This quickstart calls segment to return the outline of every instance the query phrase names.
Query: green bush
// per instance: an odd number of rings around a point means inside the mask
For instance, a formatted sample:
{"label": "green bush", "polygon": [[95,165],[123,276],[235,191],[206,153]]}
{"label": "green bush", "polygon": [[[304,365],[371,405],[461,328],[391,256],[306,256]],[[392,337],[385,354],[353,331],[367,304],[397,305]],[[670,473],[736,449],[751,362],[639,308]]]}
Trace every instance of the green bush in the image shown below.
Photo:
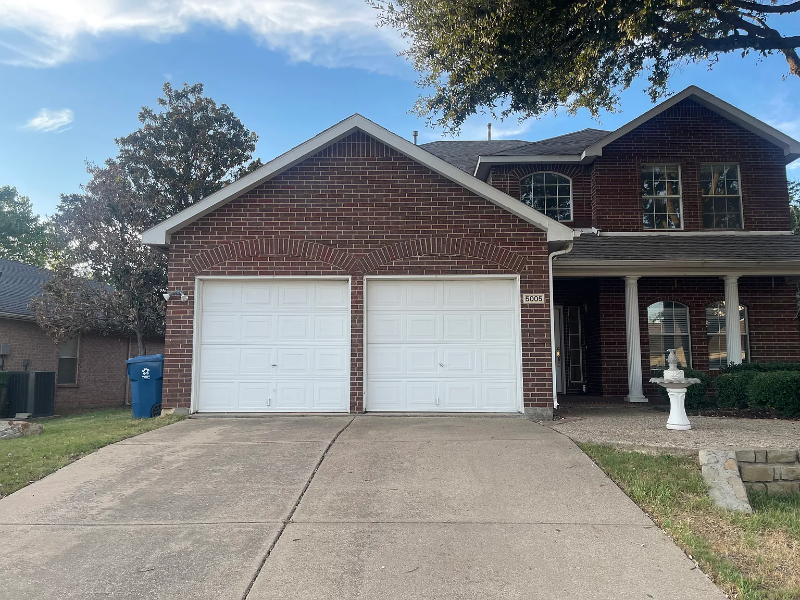
{"label": "green bush", "polygon": [[[711,378],[707,373],[686,367],[678,367],[684,371],[685,378],[695,378],[700,379],[700,383],[694,384],[688,387],[685,400],[685,407],[688,409],[698,409],[709,406],[712,402],[706,397],[707,392],[711,384]],[[665,388],[658,386],[662,397],[669,403],[668,391]],[[656,371],[656,377],[663,377],[663,371]]]}
{"label": "green bush", "polygon": [[731,364],[721,369],[720,374],[732,374],[746,372],[764,372],[787,371],[800,371],[800,363],[768,363],[748,362],[750,363]]}
{"label": "green bush", "polygon": [[744,371],[723,373],[714,380],[714,384],[716,391],[715,401],[718,407],[740,409],[748,407],[747,396],[747,389],[750,382],[758,373],[757,371]]}
{"label": "green bush", "polygon": [[800,417],[800,371],[777,371],[757,373],[752,379],[747,388],[747,403],[750,408],[757,411],[763,411],[772,409],[788,417]]}

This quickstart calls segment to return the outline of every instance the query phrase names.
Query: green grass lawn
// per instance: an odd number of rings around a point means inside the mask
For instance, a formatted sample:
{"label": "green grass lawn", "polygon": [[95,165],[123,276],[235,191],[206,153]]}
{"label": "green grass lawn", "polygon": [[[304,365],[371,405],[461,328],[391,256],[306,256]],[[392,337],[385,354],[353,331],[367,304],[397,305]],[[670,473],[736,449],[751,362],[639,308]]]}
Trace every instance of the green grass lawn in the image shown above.
{"label": "green grass lawn", "polygon": [[104,446],[178,421],[185,417],[172,415],[148,419],[133,419],[130,408],[97,411],[80,415],[34,420],[44,426],[43,434],[19,438],[0,440],[0,499],[19,489]]}
{"label": "green grass lawn", "polygon": [[666,532],[675,540],[724,591],[734,598],[746,600],[797,600],[800,596],[800,494],[769,496],[765,494],[750,494],[753,516],[724,511],[716,508],[710,499],[696,459],[683,456],[661,455],[656,456],[617,450],[607,446],[580,443],[581,448]]}

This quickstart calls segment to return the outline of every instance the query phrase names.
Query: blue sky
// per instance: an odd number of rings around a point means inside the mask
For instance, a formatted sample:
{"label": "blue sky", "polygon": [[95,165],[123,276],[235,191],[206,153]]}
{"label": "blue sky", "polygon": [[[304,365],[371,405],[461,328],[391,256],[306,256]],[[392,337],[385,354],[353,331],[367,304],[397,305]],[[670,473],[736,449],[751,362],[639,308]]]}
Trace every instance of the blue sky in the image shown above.
{"label": "blue sky", "polygon": [[[43,215],[54,213],[60,193],[76,192],[86,180],[84,161],[100,162],[117,153],[113,140],[138,128],[137,115],[141,105],[155,106],[163,83],[203,82],[207,96],[228,104],[247,127],[260,135],[256,155],[266,161],[357,111],[406,138],[419,129],[421,142],[442,138],[442,132],[427,128],[424,122],[408,112],[418,95],[415,72],[396,53],[403,46],[395,32],[374,28],[375,13],[361,0],[137,0],[0,0],[0,185],[13,185],[33,201],[35,210]],[[791,76],[781,56],[764,59],[727,55],[710,72],[705,65],[686,66],[670,81],[673,92],[695,84],[795,137],[800,139],[800,78]],[[622,94],[622,112],[603,115],[599,123],[586,113],[550,115],[520,124],[514,119],[493,123],[493,138],[540,139],[587,127],[615,129],[651,107],[640,81]],[[475,115],[463,127],[460,139],[485,139],[488,115]],[[800,19],[792,18],[783,34],[800,32]],[[790,177],[800,178],[800,163],[790,166]]]}

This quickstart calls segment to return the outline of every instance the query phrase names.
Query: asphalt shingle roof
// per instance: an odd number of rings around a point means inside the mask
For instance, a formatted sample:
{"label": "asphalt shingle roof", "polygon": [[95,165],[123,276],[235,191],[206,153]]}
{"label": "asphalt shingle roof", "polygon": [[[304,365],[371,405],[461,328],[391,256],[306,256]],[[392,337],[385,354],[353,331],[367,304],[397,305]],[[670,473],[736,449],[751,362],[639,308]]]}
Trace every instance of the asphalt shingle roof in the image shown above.
{"label": "asphalt shingle roof", "polygon": [[584,234],[575,240],[572,251],[554,259],[559,263],[596,260],[605,261],[665,260],[702,261],[724,261],[728,262],[745,261],[775,262],[800,261],[800,235],[697,235],[687,236],[658,234],[635,236],[599,236]]}
{"label": "asphalt shingle roof", "polygon": [[22,316],[33,316],[33,312],[27,306],[35,296],[39,295],[41,283],[49,279],[50,275],[48,271],[18,262],[4,259],[0,259],[0,313],[4,313]]}
{"label": "asphalt shingle roof", "polygon": [[571,155],[580,154],[587,148],[608,135],[609,131],[588,128],[579,131],[542,140],[528,143],[522,146],[494,152],[493,156],[518,156],[541,155]]}

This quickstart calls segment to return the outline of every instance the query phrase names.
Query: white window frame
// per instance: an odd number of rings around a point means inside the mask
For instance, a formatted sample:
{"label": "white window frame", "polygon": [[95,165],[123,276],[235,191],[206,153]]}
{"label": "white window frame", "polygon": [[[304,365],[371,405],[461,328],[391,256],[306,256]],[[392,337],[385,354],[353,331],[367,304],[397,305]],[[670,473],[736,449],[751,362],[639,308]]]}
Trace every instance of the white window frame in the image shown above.
{"label": "white window frame", "polygon": [[[684,210],[682,198],[682,171],[680,163],[668,161],[656,162],[641,163],[638,174],[639,190],[639,199],[642,218],[641,222],[643,231],[665,232],[674,231],[680,231],[684,230]],[[645,196],[642,192],[641,186],[642,182],[641,176],[645,168],[662,167],[673,166],[677,166],[678,172],[678,199],[680,227],[672,228],[657,228],[659,227],[647,228],[644,227],[644,208],[642,204],[645,199],[651,199],[673,198],[677,197],[673,195],[667,196]]]}
{"label": "white window frame", "polygon": [[[522,189],[528,179],[532,181],[533,176],[551,174],[567,179],[569,183],[569,219],[562,220],[554,219],[561,223],[572,222],[574,221],[573,188],[573,179],[565,174],[554,171],[537,171],[527,175],[520,180],[520,202],[522,202]],[[545,202],[545,212],[539,211],[531,206],[530,208],[546,216],[546,199]],[[532,189],[530,194],[533,194]]]}
{"label": "white window frame", "polygon": [[[718,162],[704,162],[700,164],[699,174],[701,174],[699,179],[701,190],[701,218],[703,222],[703,229],[713,231],[725,230],[736,231],[744,230],[744,221],[741,172],[740,163],[728,163],[723,160]],[[737,173],[739,191],[738,195],[739,203],[739,209],[740,227],[736,228],[719,228],[713,226],[709,228],[704,225],[705,217],[704,202],[705,198],[734,197],[728,194],[720,195],[707,195],[702,193],[702,171],[704,166],[709,166],[713,169],[715,165],[731,166],[735,166]]]}
{"label": "white window frame", "polygon": [[[61,356],[61,348],[63,343],[58,345],[58,362],[57,381],[57,385],[64,386],[74,386],[78,384],[79,372],[80,349],[81,345],[81,336],[79,333],[76,337],[65,341],[64,344],[68,341],[76,340],[76,348],[74,357]],[[61,373],[61,361],[63,359],[75,360],[75,377],[74,381],[64,382],[59,381]]]}
{"label": "white window frame", "polygon": [[688,336],[688,346],[686,349],[688,361],[687,368],[693,368],[691,322],[691,311],[689,306],[678,301],[672,300],[658,300],[647,305],[647,323],[648,329],[647,333],[648,345],[648,361],[651,371],[661,370],[662,367],[652,367],[653,348],[651,342],[652,336],[658,336],[662,338],[669,336],[673,336],[676,334],[651,334],[650,331],[649,311],[651,306],[655,304],[669,302],[680,305],[686,308],[687,316],[687,330],[685,334],[679,334]]}
{"label": "white window frame", "polygon": [[[709,370],[718,371],[721,367],[711,367],[711,346],[710,342],[712,337],[722,338],[724,342],[721,347],[725,350],[726,361],[725,366],[729,364],[727,353],[727,330],[723,333],[710,333],[708,330],[708,311],[719,305],[725,305],[725,301],[722,300],[712,303],[706,306],[706,331],[708,352]],[[740,304],[739,307],[744,310],[744,321],[743,326],[740,332],[740,337],[743,338],[741,342],[741,348],[745,354],[742,362],[751,362],[749,343],[750,339],[749,316],[749,311],[747,306]],[[725,323],[723,317],[723,324]]]}

